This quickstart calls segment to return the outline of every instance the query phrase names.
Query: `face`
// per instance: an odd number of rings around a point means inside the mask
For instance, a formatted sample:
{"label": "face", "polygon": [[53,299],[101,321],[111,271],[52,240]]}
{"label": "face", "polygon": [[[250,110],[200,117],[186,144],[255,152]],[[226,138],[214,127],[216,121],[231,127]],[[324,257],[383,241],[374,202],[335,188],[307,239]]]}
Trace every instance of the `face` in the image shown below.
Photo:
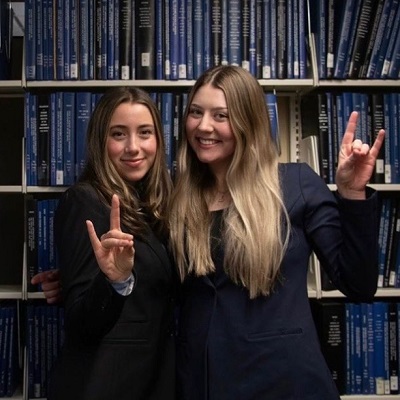
{"label": "face", "polygon": [[186,122],[186,130],[188,141],[200,161],[209,164],[213,171],[226,171],[230,164],[236,145],[236,141],[231,129],[225,96],[222,90],[215,88],[210,85],[203,85],[196,93],[190,106],[188,116]]}
{"label": "face", "polygon": [[116,109],[111,119],[107,141],[107,146],[108,156],[120,175],[126,180],[130,182],[136,182],[142,179],[153,166],[157,150],[157,141],[153,118],[148,108],[142,104],[122,103]]}

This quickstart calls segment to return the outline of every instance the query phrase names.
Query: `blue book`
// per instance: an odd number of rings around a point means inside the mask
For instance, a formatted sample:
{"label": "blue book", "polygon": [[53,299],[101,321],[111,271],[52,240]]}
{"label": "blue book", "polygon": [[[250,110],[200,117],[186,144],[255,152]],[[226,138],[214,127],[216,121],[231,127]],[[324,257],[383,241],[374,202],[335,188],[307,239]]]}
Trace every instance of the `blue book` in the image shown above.
{"label": "blue book", "polygon": [[57,96],[55,92],[51,92],[50,95],[50,185],[55,187],[56,183],[56,142],[57,120],[57,102],[56,98]]}
{"label": "blue book", "polygon": [[12,302],[14,303],[10,303],[9,310],[9,321],[10,329],[9,336],[10,336],[8,357],[8,366],[6,380],[7,378],[6,385],[5,395],[8,397],[12,397],[17,387],[19,380],[19,367],[18,344],[18,326],[16,302]]}
{"label": "blue book", "polygon": [[96,34],[95,24],[96,20],[95,15],[96,10],[95,6],[95,2],[89,1],[88,25],[89,36],[88,49],[88,67],[89,73],[88,79],[93,81],[96,77],[96,46],[95,34]]}
{"label": "blue book", "polygon": [[7,371],[8,357],[10,338],[10,310],[9,306],[5,305],[6,306],[2,306],[2,314],[3,324],[2,341],[0,351],[1,351],[0,356],[0,396],[5,398],[6,390],[6,382],[7,378],[6,377]]}
{"label": "blue book", "polygon": [[163,23],[164,23],[163,27],[164,43],[164,79],[169,80],[171,77],[171,54],[170,29],[171,24],[170,17],[170,0],[164,0],[163,5],[164,3],[164,19]]}
{"label": "blue book", "polygon": [[363,0],[356,0],[356,3],[354,7],[354,14],[352,17],[352,24],[358,28],[356,29],[351,29],[350,27],[350,31],[348,41],[347,54],[345,54],[344,67],[343,75],[343,79],[348,79],[351,60],[355,40],[358,29],[359,17]]}
{"label": "blue book", "polygon": [[271,23],[271,79],[277,79],[278,77],[278,50],[277,17],[277,0],[271,0],[270,7],[271,19],[270,17]]}
{"label": "blue book", "polygon": [[178,53],[178,79],[187,79],[187,46],[186,11],[187,13],[186,4],[186,0],[178,0],[178,49],[177,47]]}
{"label": "blue book", "polygon": [[80,0],[79,5],[79,38],[80,36],[79,45],[79,76],[78,74],[80,80],[89,80],[89,44],[92,39],[92,32],[89,31],[89,21],[92,16],[90,13],[90,8],[92,7],[90,0]]}
{"label": "blue book", "polygon": [[203,21],[204,23],[202,0],[193,0],[193,55],[194,59],[193,70],[193,78],[196,79],[203,73],[204,69],[204,34],[204,30]]}
{"label": "blue book", "polygon": [[58,201],[57,199],[49,199],[48,202],[48,259],[48,269],[51,270],[57,268],[56,261],[56,251],[55,238],[54,223],[55,213]]}
{"label": "blue book", "polygon": [[36,17],[36,10],[37,4],[36,0],[26,0],[25,3],[25,67],[25,74],[27,80],[36,80],[36,26],[37,22]]}
{"label": "blue book", "polygon": [[380,49],[384,44],[383,43],[384,34],[387,28],[390,12],[394,0],[385,0],[383,6],[382,13],[380,17],[378,27],[376,32],[376,36],[374,36],[374,42],[365,77],[371,79],[375,78],[375,73],[378,61]]}
{"label": "blue book", "polygon": [[[306,39],[307,35],[306,30],[306,17],[305,8],[302,4],[303,0],[299,0],[300,4],[298,8],[299,16],[298,21],[299,19],[299,79],[307,79],[307,52]],[[330,59],[327,55],[327,67],[329,72]]]}
{"label": "blue book", "polygon": [[55,185],[64,185],[64,135],[63,96],[63,92],[56,92],[56,128],[55,137],[56,145],[55,143],[56,165],[56,178]]}
{"label": "blue book", "polygon": [[388,240],[389,224],[390,224],[391,212],[392,207],[390,198],[382,198],[382,204],[380,218],[379,227],[378,246],[379,250],[378,257],[378,280],[377,284],[380,288],[384,287],[384,282],[386,259],[386,244]]}
{"label": "blue book", "polygon": [[271,19],[270,6],[271,0],[263,0],[263,40],[262,38],[263,44],[263,50],[262,73],[262,79],[271,79]]}
{"label": "blue book", "polygon": [[[155,77],[158,81],[164,79],[164,52],[165,54],[164,43],[165,34],[164,27],[164,6],[162,1],[155,1],[155,16],[156,20],[155,24],[156,26],[155,41],[155,55],[156,59],[155,68],[156,68]],[[126,7],[126,3],[130,3],[130,0],[120,0],[124,2],[124,7]],[[127,39],[125,37],[124,41]]]}
{"label": "blue book", "polygon": [[391,129],[391,122],[390,124],[392,105],[392,99],[389,93],[383,93],[384,117],[384,123],[385,135],[384,148],[385,148],[384,152],[385,178],[385,183],[393,183],[392,178],[392,163],[393,159],[392,148],[392,143],[394,133]]}
{"label": "blue book", "polygon": [[249,53],[248,57],[249,61],[249,70],[252,75],[257,78],[257,15],[256,0],[250,0],[249,3]]}
{"label": "blue book", "polygon": [[400,28],[398,32],[397,32],[395,44],[394,44],[390,62],[388,69],[387,76],[388,79],[398,79],[400,75],[399,73],[400,71]]}
{"label": "blue book", "polygon": [[242,18],[241,13],[241,2],[238,0],[233,0],[228,2],[228,17],[229,21],[228,30],[228,35],[230,42],[228,50],[228,62],[230,65],[241,66],[242,64],[242,52],[241,48],[242,44],[241,35]]}
{"label": "blue book", "polygon": [[203,3],[203,36],[204,34],[203,41],[203,69],[206,70],[212,66],[212,55],[211,32],[211,0],[203,0],[202,5]]}
{"label": "blue book", "polygon": [[400,27],[400,8],[398,4],[396,15],[394,19],[392,28],[388,37],[388,43],[381,70],[380,76],[377,75],[378,78],[386,79],[388,74],[390,63],[392,59],[396,41]]}
{"label": "blue book", "polygon": [[75,152],[76,156],[75,162],[76,160],[76,178],[78,179],[81,174],[82,173],[86,163],[86,156],[85,152],[86,146],[86,138],[90,117],[92,112],[91,101],[91,96],[92,96],[90,92],[76,92],[76,117],[75,142],[76,148]]}
{"label": "blue book", "polygon": [[280,140],[278,111],[277,98],[276,93],[266,93],[265,96],[267,108],[269,116],[270,125],[272,138],[277,150],[278,154],[281,154],[281,147]]}
{"label": "blue book", "polygon": [[114,31],[114,56],[112,60],[111,61],[113,62],[114,66],[114,70],[113,79],[117,80],[120,79],[120,67],[119,63],[120,51],[120,43],[119,32],[120,34],[119,25],[119,16],[120,0],[115,0],[114,3],[114,27],[113,25]]}
{"label": "blue book", "polygon": [[100,63],[100,79],[107,80],[108,74],[107,76],[108,60],[108,34],[109,36],[108,27],[109,20],[108,11],[108,0],[101,0],[100,9],[101,7],[100,16],[101,23],[100,30],[100,37],[101,35],[100,44],[100,54],[101,58]]}
{"label": "blue book", "polygon": [[65,12],[64,5],[64,0],[57,0],[55,14],[56,12],[55,35],[55,66],[56,70],[55,77],[58,80],[64,80],[65,76],[64,63],[65,65],[64,56],[64,28],[65,20],[64,16]]}
{"label": "blue book", "polygon": [[250,0],[243,0],[241,3],[241,67],[247,70],[250,71],[250,63],[249,56],[250,48]]}
{"label": "blue book", "polygon": [[336,51],[336,59],[334,71],[334,78],[339,79],[345,79],[345,68],[347,55],[348,55],[350,39],[352,29],[357,23],[355,17],[358,11],[356,7],[357,3],[357,0],[347,0],[344,4],[340,20],[341,22],[340,29]]}
{"label": "blue book", "polygon": [[[373,78],[378,79],[382,78],[382,74],[388,49],[390,55],[393,50],[394,38],[391,44],[391,36],[395,37],[394,32],[397,32],[400,23],[399,18],[399,0],[392,0],[391,8],[389,10],[385,28],[382,33],[381,45],[379,49],[374,72]],[[393,48],[389,48],[390,45]]]}
{"label": "blue book", "polygon": [[26,186],[32,186],[31,178],[32,180],[31,173],[31,167],[32,145],[31,129],[30,112],[30,93],[25,91],[24,98],[24,126],[25,148],[25,166]]}
{"label": "blue book", "polygon": [[64,185],[72,185],[75,181],[75,117],[76,113],[75,108],[75,92],[63,92],[63,116],[64,138],[63,144],[64,166],[63,170],[64,172]]}
{"label": "blue book", "polygon": [[108,1],[107,8],[107,40],[106,44],[107,48],[106,69],[106,77],[109,81],[115,79],[115,71],[114,73],[115,67],[115,1]]}
{"label": "blue book", "polygon": [[294,79],[294,45],[295,41],[294,36],[294,8],[293,10],[295,0],[287,0],[286,7],[286,53],[287,51],[286,60],[286,79]]}
{"label": "blue book", "polygon": [[[229,39],[228,32],[228,27],[229,21],[228,17],[229,7],[229,0],[221,0],[221,21],[222,25],[221,30],[221,65],[229,65],[229,58],[228,54],[229,52],[228,47],[229,49],[228,37]],[[193,0],[189,0],[190,3]],[[262,14],[261,17],[262,19]]]}
{"label": "blue book", "polygon": [[167,93],[161,93],[161,115],[164,135],[166,158],[167,166],[170,173],[172,172],[173,164],[173,117],[173,94],[169,92]]}
{"label": "blue book", "polygon": [[400,155],[399,134],[398,136],[399,128],[399,112],[398,93],[391,93],[387,95],[390,97],[390,111],[389,120],[390,128],[389,132],[392,132],[392,136],[390,139],[391,148],[390,146],[391,156],[391,182],[396,184],[400,183]]}
{"label": "blue book", "polygon": [[43,51],[44,47],[43,42],[43,0],[36,0],[35,11],[34,19],[36,19],[35,26],[35,41],[34,45],[36,49],[35,54],[36,52],[36,73],[35,80],[43,80]]}
{"label": "blue book", "polygon": [[288,5],[286,0],[276,0],[276,27],[277,37],[276,41],[277,45],[276,49],[277,77],[279,79],[287,79],[287,60],[288,56],[287,37],[287,22],[286,18]]}
{"label": "blue book", "polygon": [[178,6],[178,0],[170,0],[170,8],[169,12],[170,16],[169,18],[170,26],[170,58],[169,56],[170,62],[170,66],[171,70],[170,77],[171,80],[177,80],[179,76],[179,53],[180,49],[179,36]]}
{"label": "blue book", "polygon": [[352,374],[352,350],[353,326],[351,318],[352,314],[352,303],[345,303],[345,327],[346,327],[345,331],[346,339],[345,337],[346,349],[346,394],[351,394],[354,380],[354,376]]}
{"label": "blue book", "polygon": [[187,67],[186,72],[188,80],[194,80],[194,44],[193,21],[193,0],[186,0],[186,51]]}
{"label": "blue book", "polygon": [[389,336],[388,341],[389,351],[389,378],[390,394],[399,394],[399,357],[398,352],[399,348],[398,337],[398,329],[397,325],[398,321],[397,308],[397,304],[394,302],[388,302],[388,331]]}
{"label": "blue book", "polygon": [[64,0],[64,11],[63,15],[64,17],[64,21],[61,25],[64,27],[63,32],[63,50],[64,58],[63,56],[64,62],[64,80],[71,80],[71,51],[72,53],[71,44],[72,40],[71,29],[71,13],[72,3],[74,0]]}
{"label": "blue book", "polygon": [[42,44],[42,80],[49,80],[48,71],[49,73],[49,44],[50,46],[49,37],[49,0],[42,0],[42,12],[41,10],[42,16],[42,36],[41,40]]}
{"label": "blue book", "polygon": [[386,341],[385,337],[386,335],[385,331],[387,327],[388,317],[387,312],[387,303],[381,302],[373,302],[374,318],[374,351],[375,359],[374,357],[375,373],[375,394],[381,395],[385,394],[386,367],[385,364],[385,351]]}

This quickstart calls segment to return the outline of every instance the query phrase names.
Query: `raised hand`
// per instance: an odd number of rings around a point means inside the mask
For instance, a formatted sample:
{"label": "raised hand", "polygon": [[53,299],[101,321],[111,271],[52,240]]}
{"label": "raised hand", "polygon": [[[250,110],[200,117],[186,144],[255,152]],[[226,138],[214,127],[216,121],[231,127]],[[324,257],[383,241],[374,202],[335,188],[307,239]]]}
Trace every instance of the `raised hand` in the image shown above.
{"label": "raised hand", "polygon": [[125,281],[131,275],[134,262],[134,258],[133,235],[122,232],[120,226],[120,212],[119,199],[117,195],[113,195],[112,200],[110,218],[110,230],[106,233],[102,235],[99,240],[92,222],[87,219],[86,223],[90,239],[98,264],[100,268],[110,281],[115,282]]}
{"label": "raised hand", "polygon": [[383,129],[379,131],[374,143],[371,147],[367,144],[358,139],[354,140],[358,116],[358,112],[352,112],[349,118],[346,130],[343,136],[339,155],[338,164],[335,181],[339,192],[343,197],[351,199],[365,199],[365,188],[371,177],[374,170],[377,157],[384,140],[385,131]]}
{"label": "raised hand", "polygon": [[40,284],[43,292],[46,298],[48,304],[56,304],[62,301],[62,294],[60,278],[60,273],[58,269],[54,270],[49,270],[41,272],[37,274],[32,277],[31,282],[34,285]]}

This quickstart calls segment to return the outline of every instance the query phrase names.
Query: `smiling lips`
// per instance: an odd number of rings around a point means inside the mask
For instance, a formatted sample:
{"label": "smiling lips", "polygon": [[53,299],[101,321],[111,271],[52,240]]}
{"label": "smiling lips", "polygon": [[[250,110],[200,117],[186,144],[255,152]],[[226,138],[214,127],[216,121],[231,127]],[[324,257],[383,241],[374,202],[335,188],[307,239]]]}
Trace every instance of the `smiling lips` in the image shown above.
{"label": "smiling lips", "polygon": [[210,139],[198,138],[199,143],[203,145],[210,145],[218,143],[218,140],[212,139]]}

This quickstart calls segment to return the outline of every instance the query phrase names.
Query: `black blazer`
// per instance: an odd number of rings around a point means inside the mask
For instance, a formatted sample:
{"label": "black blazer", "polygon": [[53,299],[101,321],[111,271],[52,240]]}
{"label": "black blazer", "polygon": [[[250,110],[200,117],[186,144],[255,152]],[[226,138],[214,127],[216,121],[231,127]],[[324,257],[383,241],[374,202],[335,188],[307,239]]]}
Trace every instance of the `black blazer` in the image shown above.
{"label": "black blazer", "polygon": [[[178,356],[177,360],[179,397],[186,400],[338,400],[339,396],[329,370],[321,353],[307,295],[307,272],[310,253],[314,250],[337,288],[354,300],[371,300],[376,290],[377,282],[377,253],[378,205],[376,193],[364,201],[352,201],[335,198],[326,185],[306,164],[285,164],[280,166],[280,171],[285,205],[290,217],[292,228],[289,246],[281,267],[281,280],[271,295],[250,300],[246,289],[236,285],[222,272],[213,277],[188,278],[182,288],[182,299],[178,337]],[[268,219],[268,215],[259,216]]]}
{"label": "black blazer", "polygon": [[164,246],[150,231],[143,241],[135,237],[135,264],[136,286],[131,294],[125,297],[118,294],[110,285],[96,263],[85,224],[86,219],[91,219],[99,236],[109,230],[109,210],[100,202],[94,189],[88,184],[72,186],[63,196],[56,213],[55,228],[65,306],[65,322],[66,334],[65,345],[53,371],[50,386],[49,400],[61,399],[104,400],[144,400],[175,399],[175,354],[173,332],[174,287],[175,277],[169,257]]}

